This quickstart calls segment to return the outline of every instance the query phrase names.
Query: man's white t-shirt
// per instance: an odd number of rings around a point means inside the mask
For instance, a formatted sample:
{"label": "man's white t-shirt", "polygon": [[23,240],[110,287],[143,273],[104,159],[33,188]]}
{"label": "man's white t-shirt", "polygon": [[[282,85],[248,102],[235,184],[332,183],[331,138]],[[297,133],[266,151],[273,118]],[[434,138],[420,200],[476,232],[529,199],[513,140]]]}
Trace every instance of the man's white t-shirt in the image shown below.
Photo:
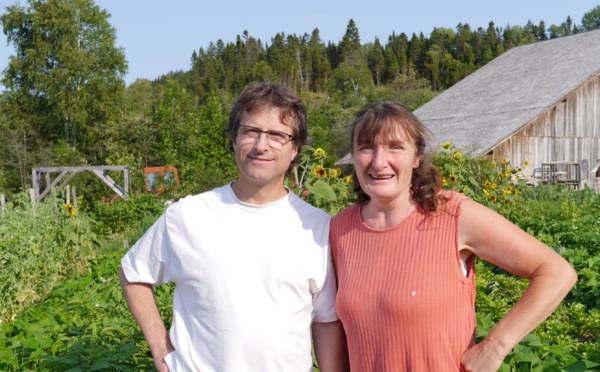
{"label": "man's white t-shirt", "polygon": [[164,359],[173,371],[252,371],[271,372],[312,370],[310,325],[312,321],[329,323],[338,319],[335,310],[336,286],[328,241],[330,218],[326,213],[307,204],[292,193],[275,202],[259,206],[243,203],[236,198],[231,186],[227,185],[202,194],[187,197],[171,206],[122,259],[122,266],[128,281],[158,285],[174,281],[173,319],[169,335],[176,350]]}

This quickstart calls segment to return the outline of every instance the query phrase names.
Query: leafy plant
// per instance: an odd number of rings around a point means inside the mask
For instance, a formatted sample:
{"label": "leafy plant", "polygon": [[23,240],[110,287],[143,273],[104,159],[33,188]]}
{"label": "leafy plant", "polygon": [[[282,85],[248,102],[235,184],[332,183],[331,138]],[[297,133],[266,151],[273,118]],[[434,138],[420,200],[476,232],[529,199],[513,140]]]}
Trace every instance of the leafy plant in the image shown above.
{"label": "leafy plant", "polygon": [[308,147],[304,150],[302,161],[293,169],[292,174],[286,181],[291,190],[304,200],[315,206],[324,210],[333,216],[343,209],[351,204],[352,190],[352,177],[343,175],[342,169],[332,164],[332,159],[328,158],[327,153],[321,148],[314,149]]}

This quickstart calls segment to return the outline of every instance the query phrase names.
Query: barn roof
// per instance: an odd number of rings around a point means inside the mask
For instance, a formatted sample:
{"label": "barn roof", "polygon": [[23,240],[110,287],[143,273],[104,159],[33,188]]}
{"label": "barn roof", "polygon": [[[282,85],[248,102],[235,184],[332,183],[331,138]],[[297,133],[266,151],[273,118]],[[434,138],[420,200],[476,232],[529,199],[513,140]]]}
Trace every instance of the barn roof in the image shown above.
{"label": "barn roof", "polygon": [[510,49],[413,112],[432,132],[436,144],[448,141],[464,151],[469,149],[473,155],[481,155],[488,152],[532,121],[549,108],[561,101],[570,93],[600,72],[600,30],[597,30],[521,46]]}

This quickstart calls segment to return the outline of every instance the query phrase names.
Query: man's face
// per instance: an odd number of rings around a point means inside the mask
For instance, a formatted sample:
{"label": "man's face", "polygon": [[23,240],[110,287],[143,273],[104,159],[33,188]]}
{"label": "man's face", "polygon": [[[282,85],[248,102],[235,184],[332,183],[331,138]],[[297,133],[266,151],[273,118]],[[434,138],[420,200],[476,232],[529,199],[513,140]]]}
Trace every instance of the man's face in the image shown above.
{"label": "man's face", "polygon": [[[282,122],[280,118],[280,111],[276,108],[267,107],[252,113],[245,113],[242,117],[239,130],[233,145],[236,163],[239,170],[238,184],[242,187],[275,187],[282,186],[285,175],[298,150],[293,141],[286,136],[295,134],[292,126]],[[268,131],[272,134],[261,133]],[[288,140],[281,141],[282,137]]]}

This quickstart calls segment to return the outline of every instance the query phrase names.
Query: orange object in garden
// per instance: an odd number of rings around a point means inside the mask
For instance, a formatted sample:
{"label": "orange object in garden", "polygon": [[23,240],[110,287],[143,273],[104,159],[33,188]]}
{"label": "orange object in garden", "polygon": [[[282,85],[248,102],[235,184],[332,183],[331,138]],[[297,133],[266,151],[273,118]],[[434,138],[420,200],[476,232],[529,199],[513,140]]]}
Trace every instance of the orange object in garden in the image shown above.
{"label": "orange object in garden", "polygon": [[179,187],[179,182],[178,171],[176,167],[172,166],[161,166],[157,167],[144,167],[146,190],[149,192],[153,192],[160,193],[164,192],[165,188],[173,186]]}

